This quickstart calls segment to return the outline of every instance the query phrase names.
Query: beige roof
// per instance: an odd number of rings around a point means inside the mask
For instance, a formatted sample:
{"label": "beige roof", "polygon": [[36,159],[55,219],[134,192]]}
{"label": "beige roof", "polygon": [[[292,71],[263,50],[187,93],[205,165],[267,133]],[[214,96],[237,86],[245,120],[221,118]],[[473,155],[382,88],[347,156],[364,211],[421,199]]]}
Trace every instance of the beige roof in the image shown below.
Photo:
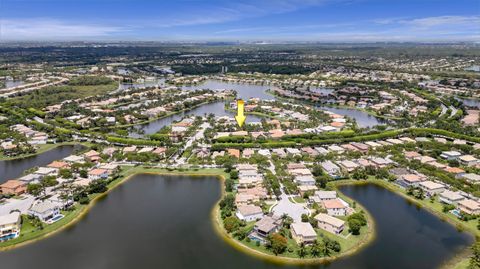
{"label": "beige roof", "polygon": [[255,214],[259,214],[263,213],[262,209],[260,207],[252,205],[242,205],[238,207],[238,212],[244,216],[255,215]]}
{"label": "beige roof", "polygon": [[459,201],[458,204],[464,207],[469,209],[474,210],[478,209],[480,206],[480,204],[477,202],[473,200],[467,199],[461,201]]}
{"label": "beige roof", "polygon": [[295,233],[296,234],[303,237],[312,237],[317,236],[317,235],[311,224],[307,222],[299,222],[291,224],[291,228]]}
{"label": "beige roof", "polygon": [[427,189],[432,190],[438,189],[440,188],[444,188],[444,186],[445,185],[441,184],[431,181],[423,181],[425,182],[420,182],[419,185],[420,185]]}
{"label": "beige roof", "polygon": [[323,222],[331,225],[335,227],[339,227],[343,226],[345,222],[342,220],[331,216],[323,213],[319,213],[318,215],[314,217],[317,221]]}

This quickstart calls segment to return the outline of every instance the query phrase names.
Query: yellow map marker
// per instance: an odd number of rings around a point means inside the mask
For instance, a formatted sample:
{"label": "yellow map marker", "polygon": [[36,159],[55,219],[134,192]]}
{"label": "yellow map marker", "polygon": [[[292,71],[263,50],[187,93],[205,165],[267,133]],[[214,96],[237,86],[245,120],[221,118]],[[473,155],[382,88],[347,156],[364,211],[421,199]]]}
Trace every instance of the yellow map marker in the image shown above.
{"label": "yellow map marker", "polygon": [[238,99],[240,100],[237,100],[237,114],[235,117],[236,121],[241,128],[244,123],[246,118],[244,115],[244,102],[242,99]]}

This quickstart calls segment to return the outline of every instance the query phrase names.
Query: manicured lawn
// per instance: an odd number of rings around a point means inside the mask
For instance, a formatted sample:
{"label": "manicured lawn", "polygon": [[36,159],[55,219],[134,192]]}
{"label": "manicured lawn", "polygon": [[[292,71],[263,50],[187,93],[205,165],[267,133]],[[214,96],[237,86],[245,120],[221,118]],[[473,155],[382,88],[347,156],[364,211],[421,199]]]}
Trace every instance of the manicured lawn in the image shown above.
{"label": "manicured lawn", "polygon": [[41,238],[49,233],[57,230],[63,226],[69,223],[79,215],[83,210],[87,206],[76,204],[74,210],[70,211],[63,211],[62,213],[65,217],[58,221],[52,224],[44,224],[44,229],[38,229],[33,226],[25,215],[22,215],[22,219],[23,221],[20,236],[15,239],[0,243],[0,249],[9,247],[17,244],[35,239]]}

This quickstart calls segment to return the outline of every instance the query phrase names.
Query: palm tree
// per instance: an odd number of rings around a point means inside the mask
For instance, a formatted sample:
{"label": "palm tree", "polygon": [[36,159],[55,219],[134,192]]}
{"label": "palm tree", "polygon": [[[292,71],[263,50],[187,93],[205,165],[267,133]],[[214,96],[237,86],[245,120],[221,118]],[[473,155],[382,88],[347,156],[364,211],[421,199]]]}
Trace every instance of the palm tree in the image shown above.
{"label": "palm tree", "polygon": [[318,241],[316,240],[315,240],[312,245],[311,248],[310,255],[311,253],[312,257],[316,257],[320,256],[321,249],[319,248],[321,247]]}
{"label": "palm tree", "polygon": [[300,245],[300,247],[297,252],[299,257],[302,258],[304,258],[307,254],[306,246],[305,245],[303,241]]}

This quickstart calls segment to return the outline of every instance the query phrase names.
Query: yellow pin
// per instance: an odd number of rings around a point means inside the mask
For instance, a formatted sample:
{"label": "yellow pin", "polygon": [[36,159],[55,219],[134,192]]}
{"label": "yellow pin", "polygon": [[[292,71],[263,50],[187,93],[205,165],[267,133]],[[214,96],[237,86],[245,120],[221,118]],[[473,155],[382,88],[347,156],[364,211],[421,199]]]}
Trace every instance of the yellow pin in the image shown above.
{"label": "yellow pin", "polygon": [[242,99],[238,99],[240,100],[237,100],[237,114],[235,117],[236,120],[239,126],[242,127],[246,119],[245,115],[244,114],[244,102]]}

